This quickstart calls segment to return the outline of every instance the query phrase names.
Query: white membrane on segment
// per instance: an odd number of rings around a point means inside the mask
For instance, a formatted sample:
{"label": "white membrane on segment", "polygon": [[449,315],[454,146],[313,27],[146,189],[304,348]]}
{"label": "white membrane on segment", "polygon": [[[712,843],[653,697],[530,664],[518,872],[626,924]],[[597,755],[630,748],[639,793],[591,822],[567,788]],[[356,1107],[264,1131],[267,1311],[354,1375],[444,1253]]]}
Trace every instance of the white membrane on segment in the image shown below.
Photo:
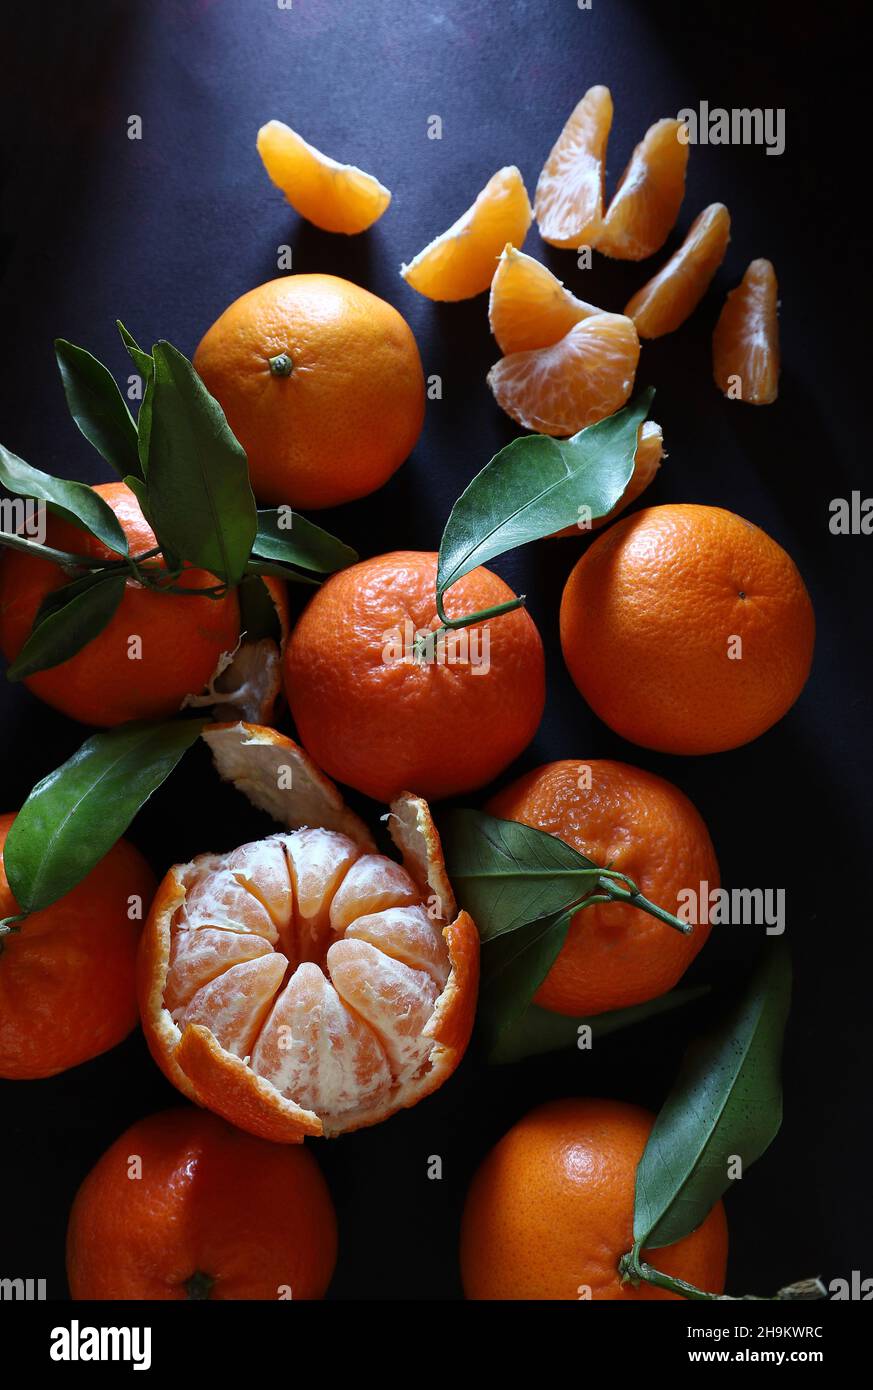
{"label": "white membrane on segment", "polygon": [[397,907],[359,917],[346,930],[344,940],[357,939],[366,941],[389,956],[413,968],[427,972],[442,989],[445,985],[449,974],[448,952],[439,926],[431,919],[422,905]]}
{"label": "white membrane on segment", "polygon": [[276,1002],[258,1038],[252,1057],[252,1069],[302,1106],[319,1114],[336,1114],[351,1109],[391,1086],[393,1080],[386,1055],[373,1032],[344,1006],[335,989],[315,963],[301,962]]}
{"label": "white membrane on segment", "polygon": [[337,1115],[367,1103],[419,1073],[426,1064],[434,1042],[421,1036],[449,974],[448,953],[440,926],[430,918],[422,902],[422,892],[404,867],[386,856],[365,853],[344,833],[307,827],[244,846],[224,856],[202,855],[187,868],[187,897],[174,922],[164,1002],[180,1029],[202,1022],[226,1050],[243,1059],[287,1098],[323,1116]]}

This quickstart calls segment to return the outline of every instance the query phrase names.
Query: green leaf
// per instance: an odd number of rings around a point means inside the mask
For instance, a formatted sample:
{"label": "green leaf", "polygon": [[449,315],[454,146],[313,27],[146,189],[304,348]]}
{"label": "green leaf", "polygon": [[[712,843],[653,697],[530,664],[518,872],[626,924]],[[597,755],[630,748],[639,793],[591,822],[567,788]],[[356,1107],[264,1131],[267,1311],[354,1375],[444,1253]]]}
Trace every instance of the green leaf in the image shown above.
{"label": "green leaf", "polygon": [[55,352],[70,413],[82,433],[106,461],[123,477],[127,474],[139,472],[138,438],[136,425],[112,375],[104,365],[84,349],[58,337],[55,341]]}
{"label": "green leaf", "polygon": [[147,485],[141,477],[134,475],[127,475],[124,479],[125,485],[133,492],[136,497],[144,517],[151,524],[147,509],[148,507],[148,492]]}
{"label": "green leaf", "polygon": [[505,821],[476,810],[461,809],[450,812],[442,822],[442,839],[448,874],[461,904],[476,921],[483,941],[489,941],[562,910],[596,888],[601,869],[555,836],[514,821]]}
{"label": "green leaf", "polygon": [[146,386],[153,373],[154,365],[152,356],[141,348],[120,320],[116,320],[116,325],[118,329],[123,343]]}
{"label": "green leaf", "polygon": [[154,377],[147,390],[152,392],[146,475],[150,516],[159,540],[171,553],[234,586],[243,577],[257,530],[256,510],[244,450],[232,433],[217,401],[211,396],[188,360],[167,342],[160,341],[153,349]]}
{"label": "green leaf", "polygon": [[531,1004],[515,1026],[500,1029],[494,1038],[488,1061],[496,1064],[505,1064],[577,1045],[580,1027],[589,1026],[595,1040],[677,1008],[707,994],[708,986],[673,990],[641,1004],[588,1017],[571,1018]]}
{"label": "green leaf", "polygon": [[4,849],[4,864],[8,880],[22,915],[38,910],[61,898],[85,877],[125,831],[138,810],[174,768],[186,750],[195,742],[206,723],[205,719],[181,719],[131,723],[91,736],[67,762],[43,779],[34,788],[14,822]]}
{"label": "green leaf", "polygon": [[358,558],[357,552],[323,529],[288,508],[267,510],[259,510],[257,514],[257,532],[252,550],[255,557],[301,568],[318,573],[332,573],[356,562]]}
{"label": "green leaf", "polygon": [[791,978],[790,960],[783,942],[766,949],[744,992],[719,1025],[690,1048],[675,1085],[658,1116],[637,1169],[634,1221],[634,1246],[650,1249],[672,1244],[696,1229],[729,1185],[728,1164],[732,1155],[741,1157],[743,1171],[766,1150],[780,1128],[782,1113],[780,1066],[784,1030],[790,1002]]}
{"label": "green leaf", "polygon": [[536,434],[515,440],[498,453],[470,483],[451,511],[440,546],[437,587],[440,596],[469,571],[509,550],[578,523],[580,505],[590,506],[592,519],[606,515],[619,500],[632,476],[639,428],[648,413],[655,391],[649,387],[619,412],[588,427],[566,441]]}
{"label": "green leaf", "polygon": [[53,512],[75,525],[83,527],[116,553],[125,557],[128,553],[127,540],[121,526],[112,510],[99,494],[87,485],[54,477],[33,467],[0,445],[0,483],[13,493],[47,503]]}
{"label": "green leaf", "polygon": [[[135,472],[144,478],[147,469],[150,432],[152,413],[154,362],[153,356],[142,349],[120,320],[115,320],[117,325],[122,341],[140,376],[143,384],[143,395],[140,403],[137,420],[138,438],[138,453],[139,465]],[[148,514],[138,491],[137,495],[143,515],[148,519]],[[130,478],[124,479],[130,487]]]}
{"label": "green leaf", "polygon": [[267,576],[277,578],[289,583],[297,583],[316,587],[320,587],[320,581],[311,576],[273,561],[251,559],[246,566],[246,575],[251,577],[258,576],[262,577]]}
{"label": "green leaf", "polygon": [[278,643],[281,637],[281,630],[278,616],[271,596],[262,579],[257,576],[252,575],[244,578],[237,590],[240,612],[240,629],[248,641],[256,641],[263,638],[270,638]]}
{"label": "green leaf", "polygon": [[564,944],[575,910],[555,912],[484,943],[482,955],[482,987],[478,1013],[480,1025],[492,1051],[498,1047],[502,1038],[521,1024],[537,990],[544,980]]}
{"label": "green leaf", "polygon": [[10,681],[22,680],[38,672],[63,663],[82,649],[108,625],[120,603],[125,591],[126,577],[124,573],[98,573],[84,576],[55,590],[49,595],[50,603],[41,605],[30,633],[17,657],[6,672]]}

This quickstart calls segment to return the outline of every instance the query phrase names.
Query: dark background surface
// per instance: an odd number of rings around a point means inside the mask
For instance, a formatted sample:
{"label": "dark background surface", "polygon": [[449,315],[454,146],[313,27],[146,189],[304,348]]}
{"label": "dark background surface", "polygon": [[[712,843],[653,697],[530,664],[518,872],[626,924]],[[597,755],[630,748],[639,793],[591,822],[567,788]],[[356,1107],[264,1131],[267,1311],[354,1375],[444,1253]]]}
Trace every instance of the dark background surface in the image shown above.
{"label": "dark background surface", "polygon": [[[794,711],[755,745],[705,760],[662,757],[623,743],[589,714],[565,672],[557,639],[558,598],[580,543],[541,542],[494,565],[528,600],[548,648],[548,706],[539,734],[513,772],[553,758],[617,757],[668,776],[691,796],[709,823],[727,886],[785,887],[796,983],[785,1065],[785,1122],[776,1143],[727,1199],[732,1242],[729,1288],[766,1293],[799,1276],[869,1274],[870,921],[869,538],[829,534],[828,501],[865,487],[869,450],[867,363],[855,317],[866,268],[843,173],[854,125],[845,107],[827,109],[816,81],[851,34],[862,7],[595,2],[590,13],[566,0],[296,0],[287,12],[271,0],[165,0],[39,5],[5,0],[0,21],[3,193],[0,217],[0,439],[37,467],[94,482],[108,472],[68,419],[50,345],[57,334],[89,347],[124,379],[130,369],[113,327],[120,316],[141,342],[167,337],[190,355],[204,330],[236,295],[276,274],[277,246],[292,244],[295,270],[341,273],[385,297],[410,319],[427,372],[444,380],[413,456],[381,493],[318,519],[367,556],[399,547],[436,549],[450,505],[469,479],[517,430],[494,404],[483,378],[498,354],[488,330],[485,299],[435,306],[403,284],[397,269],[466,207],[498,166],[517,162],[529,189],[572,106],[592,82],[608,83],[616,101],[607,192],[648,124],[687,105],[785,107],[788,150],[776,159],[759,147],[692,147],[685,204],[665,252],[642,266],[597,260],[589,273],[530,233],[526,246],[582,297],[617,310],[674,247],[705,204],[724,200],[734,219],[728,257],[702,307],[678,333],[644,347],[637,382],[654,384],[669,457],[646,500],[722,504],[760,524],[794,556],[812,591],[820,630],[812,680]],[[457,1229],[466,1185],[485,1150],[534,1103],[589,1092],[659,1108],[689,1035],[712,1013],[716,999],[601,1042],[593,1053],[556,1054],[504,1069],[487,1069],[473,1053],[438,1095],[375,1129],[314,1146],[339,1208],[340,1256],[331,1296],[430,1299],[458,1296]],[[114,1052],[48,1082],[2,1083],[0,1274],[48,1277],[50,1297],[64,1297],[63,1244],[69,1202],[94,1160],[131,1121],[177,1101],[136,1034]],[[260,123],[282,117],[329,154],[372,171],[394,192],[390,210],[369,234],[346,240],[301,223],[266,178],[253,144]],[[772,258],[780,280],[783,371],[778,404],[762,410],[724,401],[712,384],[709,339],[722,299],[753,256]],[[228,848],[268,828],[234,791],[218,787],[205,752],[198,749],[139,815],[131,833],[158,872],[200,850]],[[84,730],[2,682],[2,810],[19,808],[35,780],[76,750]],[[764,941],[759,928],[717,928],[688,979],[726,988],[737,981]],[[128,115],[143,116],[143,140],[127,140]],[[443,140],[425,138],[429,115],[443,116]],[[427,1180],[430,1154],[444,1158],[444,1180]]]}

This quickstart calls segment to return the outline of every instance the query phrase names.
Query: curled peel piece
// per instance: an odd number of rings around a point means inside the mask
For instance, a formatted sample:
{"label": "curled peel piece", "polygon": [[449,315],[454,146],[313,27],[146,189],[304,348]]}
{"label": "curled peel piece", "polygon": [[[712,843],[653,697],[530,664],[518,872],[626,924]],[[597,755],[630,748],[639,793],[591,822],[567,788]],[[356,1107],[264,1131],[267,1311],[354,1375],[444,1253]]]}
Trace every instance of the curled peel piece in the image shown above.
{"label": "curled peel piece", "polygon": [[290,626],[287,594],[283,582],[267,576],[260,579],[266,588],[275,614],[278,641],[271,637],[251,638],[243,631],[235,650],[223,653],[204,691],[198,694],[189,694],[183,702],[182,708],[204,708],[212,710],[214,718],[253,720],[265,724],[274,718],[282,697],[281,666]]}
{"label": "curled peel piece", "polygon": [[139,998],[144,1030],[155,1060],[185,1095],[253,1133],[278,1142],[299,1142],[308,1134],[333,1135],[380,1121],[437,1089],[457,1066],[470,1039],[478,984],[478,933],[468,914],[457,914],[437,834],[426,802],[407,793],[397,798],[385,820],[403,863],[375,852],[371,835],[301,748],[271,729],[242,723],[212,726],[204,731],[219,773],[286,827],[283,831],[223,855],[209,854],[170,869],[158,892],[143,935],[139,967]]}

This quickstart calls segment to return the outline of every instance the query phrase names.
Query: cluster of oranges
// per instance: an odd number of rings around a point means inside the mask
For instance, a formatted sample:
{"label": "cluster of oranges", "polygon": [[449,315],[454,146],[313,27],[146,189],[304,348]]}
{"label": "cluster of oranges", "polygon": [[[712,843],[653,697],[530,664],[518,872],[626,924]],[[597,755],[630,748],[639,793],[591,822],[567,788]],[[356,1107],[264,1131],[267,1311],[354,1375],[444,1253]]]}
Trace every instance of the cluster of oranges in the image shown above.
{"label": "cluster of oranges", "polygon": [[[390,640],[507,605],[516,596],[492,571],[480,566],[451,586],[437,615],[437,554],[401,550],[360,562],[326,579],[292,628],[281,585],[272,586],[283,632],[281,681],[300,744],[258,723],[216,723],[204,733],[218,770],[282,827],[267,839],[172,867],[157,890],[140,855],[122,841],[72,893],[0,937],[0,1074],[23,1079],[50,1075],[115,1045],[140,1017],[155,1060],[198,1109],[152,1117],[121,1138],[83,1184],[70,1219],[68,1263],[75,1297],[321,1297],[330,1279],[337,1241],[332,1204],[309,1151],[281,1146],[377,1123],[441,1085],[460,1062],[472,1030],[478,978],[478,932],[455,902],[428,802],[484,788],[532,742],[547,697],[542,640],[524,607],[483,619],[487,665],[386,658]],[[431,299],[458,300],[490,289],[489,323],[503,355],[487,378],[496,400],[523,427],[560,438],[620,409],[633,389],[641,342],[677,329],[699,303],[725,255],[731,219],[721,203],[702,211],[679,249],[617,315],[582,302],[521,248],[534,215],[548,244],[639,261],[662,248],[682,205],[688,151],[677,121],[660,120],[646,133],[604,210],[604,163],[613,105],[606,88],[592,87],[573,112],[539,175],[533,211],[518,169],[501,168],[459,220],[401,270],[408,284]],[[756,526],[721,508],[676,505],[647,508],[609,526],[585,551],[567,578],[559,618],[566,667],[593,712],[629,742],[676,755],[733,749],[767,731],[795,702],[810,669],[815,625],[806,589],[790,557]],[[205,334],[193,361],[244,448],[257,501],[308,509],[349,502],[382,486],[413,449],[424,421],[425,381],[414,337],[399,312],[364,289],[330,275],[300,274],[272,281],[238,298]],[[577,1100],[532,1111],[489,1156],[472,1185],[461,1238],[465,1288],[469,1297],[670,1297],[664,1290],[622,1284],[617,1260],[630,1247],[634,1173],[653,1120],[631,1106]],[[619,761],[568,759],[536,768],[496,793],[490,813],[540,829],[633,879],[645,896],[670,912],[688,884],[719,883],[716,855],[701,815],[669,781]],[[242,634],[238,596],[173,598],[130,582],[112,622],[76,656],[27,680],[40,699],[90,725],[169,716],[210,684]],[[684,937],[626,904],[605,901],[578,914],[534,1002],[575,1018],[646,1001],[673,987],[706,940],[706,925]],[[257,136],[266,171],[302,215],[330,231],[356,234],[388,207],[391,193],[369,174],[331,160],[275,120]],[[775,278],[769,262],[755,261],[725,306],[714,335],[715,378],[725,392],[759,404],[775,398],[778,367]],[[13,660],[45,598],[65,580],[51,561],[12,551],[0,570],[0,648]],[[727,1234],[720,1205],[694,1234],[660,1255],[659,1268],[717,1292],[723,1287]],[[397,857],[382,854],[329,778],[385,803]],[[649,485],[663,456],[660,426],[641,427],[631,482],[602,527]],[[156,540],[127,486],[99,486],[135,550],[151,551]],[[47,544],[74,551],[99,545],[52,516]],[[127,1154],[142,1154],[147,1181],[126,1183]],[[143,639],[134,681],[127,655],[131,632]],[[0,907],[10,920],[17,906],[0,876]]]}

